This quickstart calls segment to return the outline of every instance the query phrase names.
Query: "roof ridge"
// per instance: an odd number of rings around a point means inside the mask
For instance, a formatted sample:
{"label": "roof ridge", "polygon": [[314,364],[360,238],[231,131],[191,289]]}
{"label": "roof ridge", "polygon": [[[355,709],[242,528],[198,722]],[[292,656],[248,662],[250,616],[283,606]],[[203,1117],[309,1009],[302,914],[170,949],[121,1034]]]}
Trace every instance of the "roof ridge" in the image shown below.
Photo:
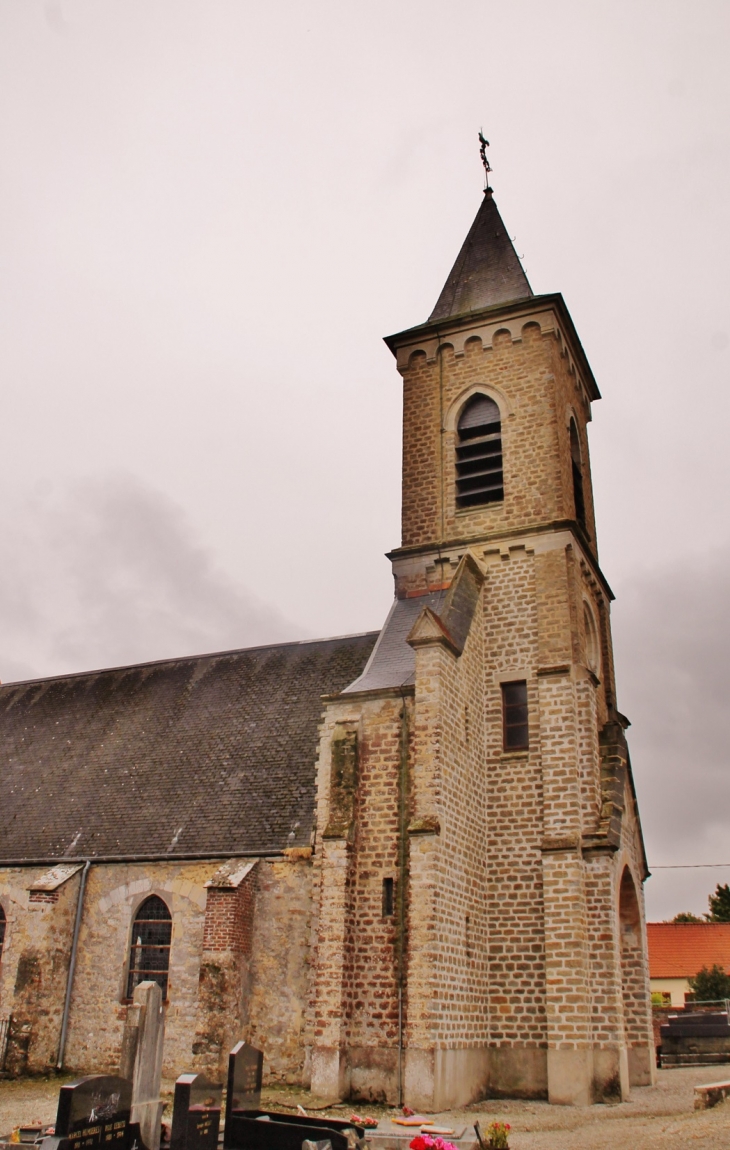
{"label": "roof ridge", "polygon": [[378,628],[368,631],[318,638],[286,641],[218,651],[171,657],[128,664],[121,664],[107,667],[95,668],[84,671],[71,672],[22,680],[11,680],[0,683],[0,692],[2,688],[45,683],[63,680],[73,679],[151,667],[218,658],[249,652],[322,643],[334,642],[367,637],[379,634]]}

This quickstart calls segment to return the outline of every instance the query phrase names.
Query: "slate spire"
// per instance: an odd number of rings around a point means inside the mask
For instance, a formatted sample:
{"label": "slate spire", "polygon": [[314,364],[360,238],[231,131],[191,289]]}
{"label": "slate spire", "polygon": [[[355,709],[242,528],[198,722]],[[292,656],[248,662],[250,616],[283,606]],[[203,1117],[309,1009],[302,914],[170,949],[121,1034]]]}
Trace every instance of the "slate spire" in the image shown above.
{"label": "slate spire", "polygon": [[487,188],[480,208],[428,322],[441,320],[500,304],[531,297],[533,293],[504,225],[493,197],[491,188]]}

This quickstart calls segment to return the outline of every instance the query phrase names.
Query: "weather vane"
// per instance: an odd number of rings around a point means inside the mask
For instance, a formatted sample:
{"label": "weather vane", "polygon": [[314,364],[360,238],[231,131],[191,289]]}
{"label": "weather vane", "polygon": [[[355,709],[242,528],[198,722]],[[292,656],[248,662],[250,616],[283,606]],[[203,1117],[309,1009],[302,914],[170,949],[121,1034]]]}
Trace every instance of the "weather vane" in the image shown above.
{"label": "weather vane", "polygon": [[480,155],[485,171],[485,192],[490,190],[489,187],[489,180],[488,176],[492,169],[486,154],[486,149],[489,145],[489,141],[485,138],[481,129],[479,130]]}

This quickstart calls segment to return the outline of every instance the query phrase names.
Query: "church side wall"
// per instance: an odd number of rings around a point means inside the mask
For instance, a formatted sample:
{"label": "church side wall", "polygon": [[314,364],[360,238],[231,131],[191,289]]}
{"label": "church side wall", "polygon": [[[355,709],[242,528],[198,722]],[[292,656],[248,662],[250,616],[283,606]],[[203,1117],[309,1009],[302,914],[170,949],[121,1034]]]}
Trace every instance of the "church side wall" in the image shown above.
{"label": "church side wall", "polygon": [[0,869],[0,901],[7,917],[5,941],[0,959],[0,1015],[13,1015],[5,1068],[13,1074],[45,1072],[56,1063],[79,881],[78,873],[54,892],[29,892],[29,886],[47,872],[48,867],[34,868],[25,867]]}
{"label": "church side wall", "polygon": [[[309,995],[309,961],[312,865],[306,851],[295,859],[260,860],[251,876],[254,905],[249,910],[246,938],[234,938],[227,949],[204,947],[208,882],[224,860],[170,863],[95,864],[88,871],[64,1063],[69,1070],[84,1073],[117,1072],[127,1011],[126,982],[133,917],[140,903],[152,893],[161,896],[172,914],[172,930],[163,1072],[168,1078],[196,1068],[196,1047],[215,1030],[216,1018],[206,1016],[206,996],[201,997],[201,961],[216,965],[228,988],[226,1030],[216,1049],[208,1041],[206,1066],[220,1078],[225,1072],[229,1044],[244,1037],[264,1050],[266,1078],[298,1083],[304,1080],[305,1013]],[[6,937],[0,962],[0,1013],[14,1015],[7,1065],[10,1073],[45,1072],[56,1062],[79,885],[78,873],[52,893],[29,892],[28,888],[48,867],[0,870],[0,898],[7,917]]]}
{"label": "church side wall", "polygon": [[118,1070],[126,1011],[126,979],[133,918],[138,906],[152,893],[161,896],[173,916],[163,1073],[173,1078],[191,1066],[206,899],[205,883],[221,863],[209,861],[186,863],[101,864],[90,868],[87,882],[66,1050],[66,1066],[80,1072],[112,1073]]}
{"label": "church side wall", "polygon": [[248,1006],[248,1027],[244,1027],[247,1040],[264,1052],[264,1072],[267,1081],[308,1085],[309,1066],[305,1057],[312,1044],[311,1021],[307,1008],[311,991],[310,939],[312,924],[312,860],[305,856],[290,860],[261,860],[258,865],[257,891],[251,954],[251,994]]}

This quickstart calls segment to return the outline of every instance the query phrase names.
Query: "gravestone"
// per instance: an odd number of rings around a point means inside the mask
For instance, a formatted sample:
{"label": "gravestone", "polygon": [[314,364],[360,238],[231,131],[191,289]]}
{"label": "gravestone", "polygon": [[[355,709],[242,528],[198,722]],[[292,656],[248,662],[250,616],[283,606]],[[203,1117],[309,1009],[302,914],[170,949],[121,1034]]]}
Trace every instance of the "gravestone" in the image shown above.
{"label": "gravestone", "polygon": [[229,1054],[225,1124],[226,1143],[229,1129],[231,1116],[238,1112],[259,1109],[262,1085],[263,1053],[241,1040]]}
{"label": "gravestone", "polygon": [[221,1111],[222,1087],[211,1084],[204,1074],[182,1074],[176,1081],[175,1089],[170,1150],[217,1150]]}
{"label": "gravestone", "polygon": [[133,1000],[128,1009],[122,1043],[120,1070],[123,1077],[131,1079],[132,1085],[131,1121],[139,1123],[142,1140],[149,1150],[160,1150],[161,1121],[164,1104],[160,1097],[165,1020],[161,987],[154,981],[143,981],[135,988]]}
{"label": "gravestone", "polygon": [[108,1147],[112,1150],[130,1150],[134,1140],[130,1126],[132,1086],[130,1081],[117,1076],[93,1075],[82,1078],[74,1083],[61,1087],[55,1127],[55,1136],[44,1139],[42,1146],[47,1150],[92,1150],[96,1147]]}

